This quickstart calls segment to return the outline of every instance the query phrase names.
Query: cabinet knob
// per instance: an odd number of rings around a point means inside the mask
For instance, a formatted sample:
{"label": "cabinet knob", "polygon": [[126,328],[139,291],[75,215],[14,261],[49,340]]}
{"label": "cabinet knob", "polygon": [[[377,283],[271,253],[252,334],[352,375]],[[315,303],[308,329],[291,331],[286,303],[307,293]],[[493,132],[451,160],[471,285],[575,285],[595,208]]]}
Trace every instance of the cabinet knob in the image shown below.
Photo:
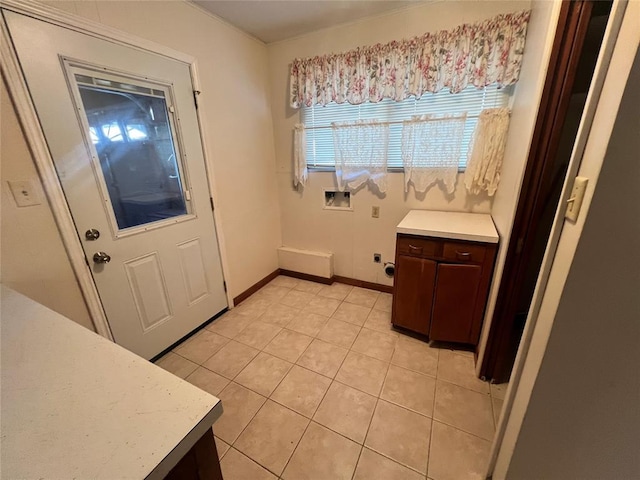
{"label": "cabinet knob", "polygon": [[459,260],[466,261],[471,259],[471,253],[469,252],[464,252],[456,251],[456,256]]}

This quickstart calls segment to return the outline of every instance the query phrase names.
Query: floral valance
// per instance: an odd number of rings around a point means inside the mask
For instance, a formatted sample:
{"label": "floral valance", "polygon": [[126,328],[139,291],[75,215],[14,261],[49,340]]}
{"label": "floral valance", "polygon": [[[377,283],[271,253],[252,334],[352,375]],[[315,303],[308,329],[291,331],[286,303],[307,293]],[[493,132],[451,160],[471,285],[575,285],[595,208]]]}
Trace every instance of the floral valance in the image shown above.
{"label": "floral valance", "polygon": [[325,105],[331,102],[358,104],[369,101],[376,102],[386,98],[401,101],[412,95],[418,98],[425,92],[437,92],[446,87],[454,94],[471,85],[480,88],[493,84],[504,86],[515,83],[518,79],[522,60],[530,11],[524,11],[508,14],[503,14],[479,23],[461,25],[452,30],[426,34],[414,38],[366,47],[342,53],[294,60],[291,67],[290,86],[290,105],[295,108],[317,104]]}

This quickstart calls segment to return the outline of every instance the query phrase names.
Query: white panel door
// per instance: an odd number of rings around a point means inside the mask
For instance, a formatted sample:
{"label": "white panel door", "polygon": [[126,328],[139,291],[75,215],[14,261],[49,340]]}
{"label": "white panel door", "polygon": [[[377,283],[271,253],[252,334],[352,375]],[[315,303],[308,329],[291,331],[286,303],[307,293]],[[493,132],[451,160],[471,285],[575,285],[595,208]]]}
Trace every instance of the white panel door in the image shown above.
{"label": "white panel door", "polygon": [[227,307],[220,258],[194,101],[189,65],[180,61],[93,37],[12,12],[3,11],[66,197],[112,331],[117,343],[146,358],[153,357]]}

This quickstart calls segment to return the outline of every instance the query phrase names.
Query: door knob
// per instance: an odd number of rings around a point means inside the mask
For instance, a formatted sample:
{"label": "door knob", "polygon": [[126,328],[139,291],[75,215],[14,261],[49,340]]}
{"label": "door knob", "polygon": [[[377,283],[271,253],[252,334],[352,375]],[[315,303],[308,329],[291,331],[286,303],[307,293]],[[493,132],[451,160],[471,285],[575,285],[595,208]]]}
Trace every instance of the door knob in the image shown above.
{"label": "door knob", "polygon": [[111,259],[111,258],[107,253],[103,252],[98,252],[93,255],[93,259],[94,263],[100,264],[109,263]]}
{"label": "door knob", "polygon": [[85,236],[86,240],[95,240],[99,238],[100,236],[100,232],[96,229],[92,229],[94,228],[90,229],[85,232]]}

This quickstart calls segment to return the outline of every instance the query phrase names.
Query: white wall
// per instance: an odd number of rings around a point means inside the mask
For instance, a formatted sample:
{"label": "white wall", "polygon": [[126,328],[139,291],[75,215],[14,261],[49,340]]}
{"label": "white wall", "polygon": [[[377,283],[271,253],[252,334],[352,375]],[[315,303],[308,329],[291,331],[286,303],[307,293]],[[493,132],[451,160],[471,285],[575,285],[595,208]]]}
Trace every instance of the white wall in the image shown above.
{"label": "white wall", "polygon": [[[640,203],[637,198],[637,187],[640,181],[638,118],[640,70],[639,29],[640,9],[635,5],[632,40],[620,46],[635,58],[610,139],[607,147],[607,126],[592,131],[594,143],[590,137],[580,173],[597,182],[586,217],[580,234],[580,224],[568,226],[562,237],[559,254],[568,237],[579,236],[575,255],[557,256],[553,268],[559,270],[555,263],[571,263],[565,282],[551,282],[555,279],[553,270],[549,284],[557,288],[545,294],[538,323],[547,323],[550,317],[552,326],[547,342],[535,356],[541,362],[510,461],[497,478],[529,479],[602,478],[638,478],[640,474],[640,458],[637,451],[640,438],[640,387],[637,368],[640,363],[640,252],[637,247],[640,242]],[[616,115],[617,102],[612,101],[596,114],[595,128],[599,119],[607,123]],[[615,78],[625,75],[625,64],[610,71]],[[598,176],[598,155],[603,148],[608,149]],[[534,337],[531,350],[537,345]]]}
{"label": "white wall", "polygon": [[[292,128],[299,120],[299,112],[288,106],[288,75],[290,62],[297,57],[306,57],[351,49],[359,46],[381,43],[482,20],[498,14],[530,8],[530,1],[500,1],[466,2],[462,1],[429,3],[308,34],[300,37],[268,45],[272,106],[279,193],[282,217],[282,244],[295,248],[333,252],[335,256],[335,274],[390,285],[393,281],[385,276],[380,265],[373,263],[373,253],[381,253],[384,261],[393,261],[395,249],[395,227],[410,209],[423,209],[478,212],[487,213],[491,210],[492,199],[484,195],[475,197],[467,194],[460,174],[456,191],[449,197],[436,185],[425,194],[417,197],[413,190],[404,194],[403,173],[390,173],[388,193],[383,197],[378,197],[367,188],[357,191],[352,197],[354,212],[341,212],[322,210],[322,188],[335,186],[335,174],[328,172],[310,173],[310,180],[302,193],[294,190],[292,184]],[[534,110],[521,105],[532,101],[522,99],[514,114],[510,136],[518,139],[520,149],[511,148],[505,159],[505,165],[516,164],[519,171],[523,160],[522,138],[528,138],[526,128],[533,122]],[[525,60],[529,62],[528,77],[519,82],[532,85],[524,89],[528,95],[537,88],[538,72],[533,67],[540,68],[539,50],[545,37],[535,25],[541,21],[534,17],[532,39],[527,41]],[[520,178],[508,172],[500,188],[510,192],[507,196],[513,200],[513,191],[518,191]],[[380,206],[380,219],[371,218],[372,205]],[[521,96],[517,88],[516,101]]]}
{"label": "white wall", "polygon": [[206,118],[209,160],[216,191],[216,208],[220,221],[218,233],[228,269],[226,280],[232,297],[237,295],[278,268],[276,248],[281,245],[280,216],[276,183],[272,125],[268,90],[267,53],[264,44],[187,2],[113,1],[84,0],[71,2],[44,2],[50,5],[152,41],[197,58],[201,92],[199,100],[201,110]]}
{"label": "white wall", "polygon": [[479,353],[476,369],[479,372],[483,360],[490,327],[506,257],[509,242],[536,119],[550,56],[560,9],[560,2],[553,2],[546,0],[534,0],[531,5],[532,12],[527,37],[520,79],[517,85],[510,123],[509,136],[505,150],[505,160],[502,167],[500,184],[492,203],[491,214],[500,236],[500,244],[478,349]]}
{"label": "white wall", "polygon": [[[454,195],[448,196],[437,186],[422,196],[404,193],[402,173],[390,173],[388,194],[381,199],[365,188],[353,195],[354,212],[322,211],[322,187],[334,187],[334,174],[326,172],[312,174],[304,192],[293,191],[291,171],[292,129],[300,114],[288,106],[288,67],[293,58],[346,50],[358,46],[408,37],[530,7],[530,1],[440,2],[430,3],[309,34],[298,38],[266,46],[185,2],[113,2],[88,0],[78,2],[49,2],[54,6],[182,51],[198,59],[202,91],[201,105],[208,122],[209,150],[216,189],[222,239],[228,267],[228,286],[235,296],[277,268],[276,248],[282,244],[298,248],[334,252],[336,274],[384,284],[392,284],[372,258],[374,252],[383,254],[383,261],[393,261],[395,241],[395,226],[409,210],[414,208],[458,211],[493,212],[505,245],[510,227],[527,151],[525,139],[531,135],[546,58],[545,54],[557,7],[546,1],[534,1],[521,79],[518,83],[502,183],[493,205],[489,197],[467,195],[460,178]],[[371,205],[380,205],[380,219],[370,217]],[[167,19],[171,19],[171,28],[167,28]]]}
{"label": "white wall", "polygon": [[[1,266],[0,271],[2,283],[45,305],[55,311],[90,329],[94,329],[91,319],[75,277],[68,260],[65,249],[53,218],[52,212],[43,191],[31,154],[25,141],[5,84],[3,79],[0,91],[0,161],[1,205],[0,244]],[[41,204],[27,207],[18,207],[9,188],[8,181],[30,181]]]}

